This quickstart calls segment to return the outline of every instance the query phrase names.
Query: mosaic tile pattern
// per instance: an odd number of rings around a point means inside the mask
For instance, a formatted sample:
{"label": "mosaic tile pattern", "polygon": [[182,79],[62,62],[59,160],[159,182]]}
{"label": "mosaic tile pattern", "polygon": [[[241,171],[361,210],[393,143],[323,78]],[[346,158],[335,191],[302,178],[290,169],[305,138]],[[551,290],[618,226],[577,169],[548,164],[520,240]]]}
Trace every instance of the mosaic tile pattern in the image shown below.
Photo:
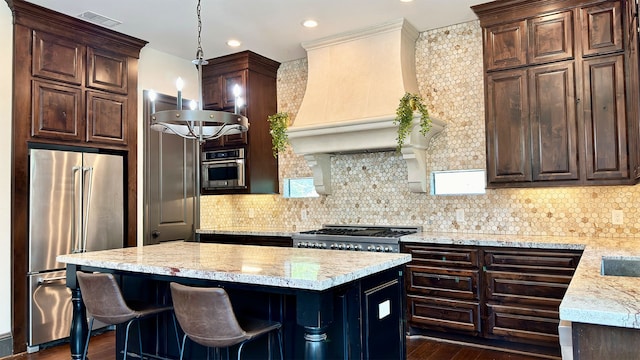
{"label": "mosaic tile pattern", "polygon": [[[202,228],[253,226],[262,228],[295,229],[318,227],[325,223],[421,225],[427,230],[462,233],[564,236],[635,237],[640,231],[640,212],[634,206],[640,199],[640,186],[585,187],[530,189],[504,189],[488,190],[486,195],[460,196],[437,196],[408,192],[406,165],[395,151],[375,153],[337,156],[331,158],[334,194],[310,199],[285,199],[278,195],[240,196],[206,196],[202,198]],[[484,107],[481,30],[478,20],[429,31],[422,33],[416,42],[416,65],[420,92],[427,101],[431,115],[448,123],[443,133],[433,140],[428,150],[427,171],[485,168]],[[307,68],[306,58],[282,64],[278,72],[278,111],[287,111],[295,118],[306,88]],[[312,176],[303,158],[287,150],[279,159],[281,178]],[[624,210],[624,225],[612,225],[612,210]],[[463,209],[465,221],[457,223],[455,214],[457,209]]]}

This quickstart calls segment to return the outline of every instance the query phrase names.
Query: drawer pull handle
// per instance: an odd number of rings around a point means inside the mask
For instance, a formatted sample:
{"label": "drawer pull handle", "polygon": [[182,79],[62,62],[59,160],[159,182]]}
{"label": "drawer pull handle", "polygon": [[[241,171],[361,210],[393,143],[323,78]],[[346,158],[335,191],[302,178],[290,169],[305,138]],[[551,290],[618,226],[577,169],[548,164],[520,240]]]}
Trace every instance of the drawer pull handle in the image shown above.
{"label": "drawer pull handle", "polygon": [[456,277],[455,280],[456,283],[459,283],[460,280],[459,277]]}

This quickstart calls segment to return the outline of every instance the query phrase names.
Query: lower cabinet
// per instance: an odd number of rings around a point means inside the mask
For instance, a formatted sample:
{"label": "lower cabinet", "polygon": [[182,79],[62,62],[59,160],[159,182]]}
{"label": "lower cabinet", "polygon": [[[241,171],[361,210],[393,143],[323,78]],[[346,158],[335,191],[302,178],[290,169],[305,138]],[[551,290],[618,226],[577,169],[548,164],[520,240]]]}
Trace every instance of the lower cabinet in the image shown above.
{"label": "lower cabinet", "polygon": [[500,347],[505,347],[551,355],[559,355],[560,349],[558,340],[559,306],[581,256],[581,251],[547,250],[515,248],[501,248],[403,243],[401,251],[412,254],[412,261],[407,266],[405,281],[407,296],[407,322],[410,333],[427,335]]}
{"label": "lower cabinet", "polygon": [[293,247],[293,242],[291,236],[278,236],[256,235],[223,234],[214,234],[198,233],[196,239],[197,242],[208,243],[223,243],[227,244],[250,245],[270,246],[289,247]]}

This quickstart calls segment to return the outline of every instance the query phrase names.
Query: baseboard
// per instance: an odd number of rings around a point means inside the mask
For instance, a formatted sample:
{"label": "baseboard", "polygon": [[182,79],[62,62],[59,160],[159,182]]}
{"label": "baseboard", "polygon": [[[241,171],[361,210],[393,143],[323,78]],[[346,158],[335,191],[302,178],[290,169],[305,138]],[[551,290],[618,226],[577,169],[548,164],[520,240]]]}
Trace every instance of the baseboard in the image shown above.
{"label": "baseboard", "polygon": [[0,358],[7,356],[12,355],[13,351],[13,339],[11,333],[8,333],[4,334],[0,334]]}

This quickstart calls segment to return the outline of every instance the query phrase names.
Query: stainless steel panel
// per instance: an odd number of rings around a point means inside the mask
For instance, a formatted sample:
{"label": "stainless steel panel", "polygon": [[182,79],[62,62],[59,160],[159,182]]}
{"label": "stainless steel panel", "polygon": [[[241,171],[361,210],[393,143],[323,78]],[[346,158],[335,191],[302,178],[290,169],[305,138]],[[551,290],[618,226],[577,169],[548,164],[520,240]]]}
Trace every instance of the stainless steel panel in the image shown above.
{"label": "stainless steel panel", "polygon": [[[70,289],[66,287],[66,271],[57,271],[27,276],[29,288],[29,323],[28,346],[34,346],[68,337],[70,336],[70,329],[72,318],[72,312],[71,293]],[[93,325],[93,330],[108,326],[108,325],[96,320]]]}
{"label": "stainless steel panel", "polygon": [[124,187],[123,160],[122,156],[102,154],[84,153],[83,174],[84,185],[83,198],[83,209],[85,222],[82,233],[86,237],[82,240],[85,246],[81,247],[87,251],[100,250],[123,247],[124,239]]}
{"label": "stainless steel panel", "polygon": [[29,208],[29,260],[28,271],[32,273],[45,270],[63,268],[65,265],[54,260],[57,255],[70,253],[72,249],[72,234],[73,200],[74,168],[78,169],[82,164],[82,155],[79,153],[34,149],[30,151]]}
{"label": "stainless steel panel", "polygon": [[28,276],[29,292],[29,328],[28,345],[32,346],[63,338],[68,337],[70,333],[70,326],[72,317],[71,294],[70,290],[66,286],[65,271],[58,271],[49,273]]}

